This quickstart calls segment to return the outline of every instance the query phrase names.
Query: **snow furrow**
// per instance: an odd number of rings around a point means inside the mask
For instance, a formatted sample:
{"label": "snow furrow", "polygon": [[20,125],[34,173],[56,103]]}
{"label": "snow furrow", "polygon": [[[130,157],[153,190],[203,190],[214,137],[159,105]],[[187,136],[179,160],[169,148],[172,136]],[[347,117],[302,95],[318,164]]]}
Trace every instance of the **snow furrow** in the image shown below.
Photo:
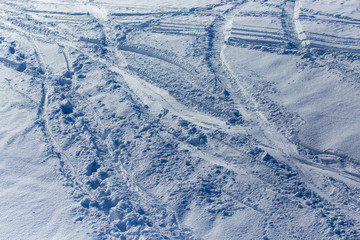
{"label": "snow furrow", "polygon": [[[358,153],[358,78],[359,48],[357,3],[350,0],[332,1],[318,0],[224,1],[218,0],[190,1],[136,1],[92,0],[46,2],[6,0],[0,3],[0,59],[1,82],[0,107],[2,124],[0,130],[0,176],[5,180],[0,184],[2,217],[0,227],[6,238],[21,239],[27,234],[29,239],[230,239],[360,239],[359,222],[360,175]],[[49,195],[58,189],[61,200]],[[76,229],[77,233],[67,233],[65,229]]]}

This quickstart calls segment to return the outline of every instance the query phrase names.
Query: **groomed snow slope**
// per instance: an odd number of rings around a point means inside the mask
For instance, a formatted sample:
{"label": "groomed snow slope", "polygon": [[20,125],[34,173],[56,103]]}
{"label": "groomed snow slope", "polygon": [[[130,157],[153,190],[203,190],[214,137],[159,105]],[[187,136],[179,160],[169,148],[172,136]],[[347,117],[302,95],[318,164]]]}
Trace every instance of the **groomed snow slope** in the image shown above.
{"label": "groomed snow slope", "polygon": [[210,0],[202,1],[124,1],[107,0],[51,1],[4,0],[0,2],[0,167],[0,239],[257,239],[360,239],[360,233],[360,94],[360,4],[354,0],[329,1],[293,0],[243,1]]}

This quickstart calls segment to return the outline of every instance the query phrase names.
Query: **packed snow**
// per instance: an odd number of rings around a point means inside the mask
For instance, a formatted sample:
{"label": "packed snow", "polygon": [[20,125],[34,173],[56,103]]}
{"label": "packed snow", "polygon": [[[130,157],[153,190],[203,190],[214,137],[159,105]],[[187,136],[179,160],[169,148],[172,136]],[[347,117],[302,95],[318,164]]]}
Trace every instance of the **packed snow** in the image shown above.
{"label": "packed snow", "polygon": [[0,4],[0,169],[0,239],[206,239],[213,240],[264,239],[360,239],[360,3],[356,0],[212,0],[196,1],[152,0],[76,0],[2,0]]}

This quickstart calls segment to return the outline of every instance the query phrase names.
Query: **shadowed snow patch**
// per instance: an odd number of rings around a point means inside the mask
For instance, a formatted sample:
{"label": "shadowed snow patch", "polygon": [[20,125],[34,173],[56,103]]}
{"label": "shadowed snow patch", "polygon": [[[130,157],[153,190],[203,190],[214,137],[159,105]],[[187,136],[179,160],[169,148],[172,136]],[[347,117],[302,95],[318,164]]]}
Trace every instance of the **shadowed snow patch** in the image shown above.
{"label": "shadowed snow patch", "polygon": [[73,106],[68,100],[67,102],[63,104],[62,103],[60,107],[63,113],[67,115],[67,114],[71,114],[73,111]]}

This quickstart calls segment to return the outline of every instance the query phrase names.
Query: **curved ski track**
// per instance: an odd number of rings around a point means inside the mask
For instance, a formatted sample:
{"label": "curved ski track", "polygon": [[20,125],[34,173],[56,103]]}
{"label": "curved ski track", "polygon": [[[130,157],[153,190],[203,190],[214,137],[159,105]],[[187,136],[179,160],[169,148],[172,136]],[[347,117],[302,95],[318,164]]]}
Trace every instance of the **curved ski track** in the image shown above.
{"label": "curved ski track", "polygon": [[[73,210],[79,216],[76,221],[88,221],[93,223],[92,235],[102,239],[140,239],[139,235],[154,239],[193,239],[202,238],[185,223],[181,205],[170,199],[171,194],[159,193],[144,180],[138,180],[141,164],[125,162],[132,158],[131,153],[144,158],[149,155],[140,152],[147,144],[142,138],[152,128],[151,123],[160,128],[158,139],[176,142],[174,149],[179,153],[186,148],[190,159],[205,159],[208,165],[206,171],[200,165],[193,165],[200,170],[187,180],[204,177],[211,167],[221,167],[240,178],[249,176],[281,197],[299,196],[296,200],[320,212],[325,205],[327,209],[321,227],[328,228],[341,239],[359,236],[356,232],[345,232],[346,225],[354,221],[342,209],[342,201],[329,195],[309,178],[309,168],[322,173],[323,179],[338,179],[338,183],[358,190],[360,186],[360,175],[311,161],[314,155],[332,159],[352,160],[342,155],[314,150],[286,137],[264,111],[252,85],[251,76],[237,76],[228,64],[224,53],[227,45],[254,48],[259,45],[268,47],[263,51],[302,53],[308,48],[335,49],[358,53],[357,49],[350,46],[360,43],[358,38],[345,39],[337,36],[313,33],[304,30],[301,21],[344,22],[358,26],[360,19],[341,19],[337,17],[318,14],[312,17],[301,8],[300,1],[283,1],[275,8],[282,14],[276,20],[280,27],[261,27],[254,25],[234,23],[236,18],[253,17],[265,17],[274,18],[275,14],[271,12],[240,12],[247,1],[236,3],[224,1],[220,4],[186,11],[133,14],[106,12],[95,16],[85,12],[73,12],[27,9],[9,1],[11,8],[2,11],[12,15],[25,11],[36,16],[37,22],[60,24],[81,24],[91,20],[98,38],[93,41],[81,41],[81,39],[93,39],[71,33],[65,36],[51,24],[31,29],[31,24],[18,21],[5,21],[3,25],[27,37],[33,48],[33,54],[37,62],[36,74],[27,69],[26,74],[32,74],[41,84],[41,102],[37,103],[8,82],[11,88],[28,98],[32,105],[38,104],[38,118],[35,124],[41,128],[49,146],[49,155],[58,158],[63,183],[69,187],[69,191],[79,207]],[[193,109],[172,96],[170,92],[151,83],[131,66],[121,51],[130,52],[153,58],[172,66],[192,77],[187,82],[201,90],[197,79],[213,76],[216,90],[226,88],[235,107],[245,122],[233,125],[209,112]],[[177,55],[165,56],[164,52],[154,46],[144,49],[127,42],[118,44],[111,19],[134,17],[146,22],[142,17],[160,16],[170,18],[190,14],[215,15],[208,27],[186,25],[179,22],[149,23],[150,26],[136,25],[136,29],[162,34],[184,35],[199,38],[206,32],[205,52],[199,69],[176,59]],[[117,122],[110,118],[119,118],[84,90],[86,86],[79,77],[94,70],[89,65],[97,66],[116,80],[113,89],[98,98],[104,98],[120,93],[127,97],[124,101],[129,105],[139,105],[132,109],[130,114]],[[287,209],[263,208],[230,188],[221,192],[234,199],[232,207],[237,204],[263,215],[265,220],[261,230],[265,240],[272,224]],[[59,47],[58,54],[62,54],[66,71],[59,75],[44,59],[39,44],[46,43]],[[225,158],[217,149],[226,149],[245,158],[242,164],[224,151]],[[135,139],[118,143],[116,138],[133,134]],[[222,14],[210,12],[228,4],[232,6]],[[195,128],[198,139],[191,134],[185,139],[179,132],[189,132]],[[246,137],[246,143],[231,143],[235,137]],[[205,68],[214,75],[204,77],[199,73]],[[260,165],[258,172],[252,170],[252,165],[244,166],[255,162]],[[243,193],[256,192],[256,187],[250,185]],[[90,0],[85,5],[105,9]],[[209,190],[205,190],[205,197],[217,195]],[[338,190],[350,195],[351,188]],[[133,127],[136,117],[141,128]],[[173,192],[179,186],[169,184]],[[340,224],[341,232],[337,232],[336,224]],[[208,175],[210,183],[216,177]],[[208,197],[208,207],[214,200]],[[281,178],[288,184],[282,187]],[[150,127],[141,126],[146,122]],[[209,140],[203,141],[205,134]],[[29,17],[28,21],[35,21]]]}

